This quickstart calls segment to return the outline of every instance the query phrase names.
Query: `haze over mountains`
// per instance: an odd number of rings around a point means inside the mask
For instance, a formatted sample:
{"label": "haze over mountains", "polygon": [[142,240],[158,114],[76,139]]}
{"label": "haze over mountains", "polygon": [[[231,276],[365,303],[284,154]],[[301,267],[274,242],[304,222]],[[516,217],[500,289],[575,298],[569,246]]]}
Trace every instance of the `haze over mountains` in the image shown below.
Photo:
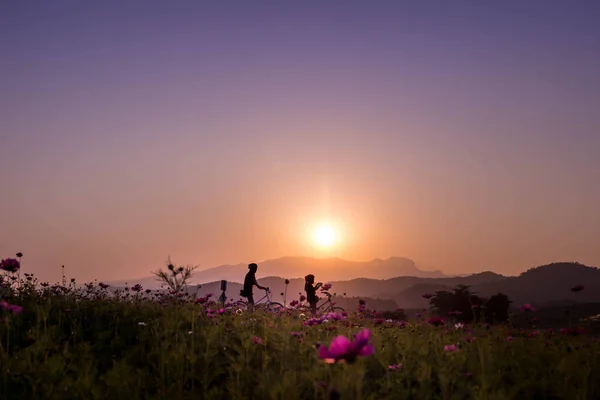
{"label": "haze over mountains", "polygon": [[[303,293],[304,275],[312,271],[317,277],[317,281],[333,283],[332,292],[345,297],[380,299],[386,301],[380,303],[381,307],[392,309],[398,307],[408,309],[428,308],[429,302],[421,295],[442,290],[451,290],[458,285],[467,285],[477,294],[486,297],[499,293],[505,293],[516,307],[524,303],[533,303],[536,307],[580,303],[600,303],[600,269],[573,262],[560,262],[533,268],[517,276],[509,277],[487,271],[466,276],[447,276],[439,271],[421,271],[410,259],[396,258],[359,263],[335,259],[320,260],[292,257],[261,262],[257,278],[261,285],[271,287],[273,300],[283,302],[283,294],[286,290],[285,279],[290,279],[286,298],[288,302]],[[228,280],[227,297],[238,300],[242,280],[248,268],[245,264],[225,266],[197,272],[192,283],[202,283],[197,295],[211,293],[220,294],[220,279]],[[156,289],[161,286],[154,277],[128,281],[129,286],[139,283],[145,288]],[[569,289],[578,285],[585,285],[584,291],[574,293]],[[124,282],[111,282],[112,286],[124,286]],[[347,279],[325,279],[338,276]],[[384,277],[375,280],[372,276]]]}
{"label": "haze over mountains", "polygon": [[[284,257],[257,263],[259,267],[256,278],[275,276],[289,279],[302,278],[308,274],[314,274],[318,280],[324,282],[356,279],[358,278],[387,279],[402,276],[407,276],[427,278],[440,278],[448,276],[438,270],[434,271],[426,271],[419,269],[414,261],[407,258],[393,257],[385,260],[377,259],[365,262],[357,262],[344,260],[337,258],[318,259],[307,257]],[[247,263],[242,264],[226,265],[208,269],[195,271],[191,283],[200,284],[223,280],[231,282],[242,282],[248,270]],[[128,280],[127,284],[134,284],[139,283],[148,288],[158,288],[159,284],[154,276],[145,278]],[[123,286],[126,281],[108,282],[116,286]]]}

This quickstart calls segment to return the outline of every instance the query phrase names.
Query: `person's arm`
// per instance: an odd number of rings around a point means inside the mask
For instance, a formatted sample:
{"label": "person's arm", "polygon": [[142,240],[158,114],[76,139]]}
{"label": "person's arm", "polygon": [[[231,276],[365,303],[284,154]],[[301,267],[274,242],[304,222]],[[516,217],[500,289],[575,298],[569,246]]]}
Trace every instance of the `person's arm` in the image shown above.
{"label": "person's arm", "polygon": [[266,287],[264,287],[260,285],[259,284],[256,279],[255,279],[253,284],[258,288],[262,290],[268,290],[268,288]]}
{"label": "person's arm", "polygon": [[316,290],[318,289],[323,285],[322,282],[320,282],[316,284],[315,289]]}

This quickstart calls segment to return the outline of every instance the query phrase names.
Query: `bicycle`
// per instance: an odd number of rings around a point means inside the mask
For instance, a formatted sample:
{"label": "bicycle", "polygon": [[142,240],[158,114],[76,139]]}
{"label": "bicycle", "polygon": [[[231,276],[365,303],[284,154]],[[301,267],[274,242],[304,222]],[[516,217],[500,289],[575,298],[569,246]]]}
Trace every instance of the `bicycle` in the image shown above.
{"label": "bicycle", "polygon": [[[322,303],[317,305],[317,313],[322,312],[320,313],[343,312],[347,311],[343,308],[338,306],[334,306],[332,299],[333,295],[326,291],[320,292],[328,296]],[[312,312],[310,306],[302,305],[297,307],[297,309],[304,312]],[[326,308],[321,311],[324,306]]]}
{"label": "bicycle", "polygon": [[[265,296],[264,296],[254,303],[254,309],[257,310],[276,312],[286,309],[281,303],[271,301],[270,294],[271,292],[269,288],[266,289],[262,289],[265,291]],[[248,308],[248,301],[240,300],[234,304],[245,306],[244,307]]]}

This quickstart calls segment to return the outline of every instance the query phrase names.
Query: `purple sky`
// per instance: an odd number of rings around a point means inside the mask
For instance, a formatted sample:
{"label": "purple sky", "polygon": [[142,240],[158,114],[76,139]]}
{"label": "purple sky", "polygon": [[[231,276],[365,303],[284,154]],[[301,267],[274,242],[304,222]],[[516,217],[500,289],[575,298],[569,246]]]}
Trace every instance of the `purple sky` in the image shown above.
{"label": "purple sky", "polygon": [[[169,254],[177,264],[200,264],[201,268],[291,255],[332,256],[357,260],[403,256],[448,272],[470,272],[488,269],[511,274],[540,264],[565,260],[600,266],[600,1],[303,1],[299,2],[219,1],[7,1],[0,2],[0,184],[3,190],[0,212],[0,258],[25,253],[24,268],[45,280],[59,280],[61,264],[77,279],[121,279],[142,276],[162,266]],[[334,225],[340,241],[329,251],[316,250],[308,240],[307,228],[324,221]]]}

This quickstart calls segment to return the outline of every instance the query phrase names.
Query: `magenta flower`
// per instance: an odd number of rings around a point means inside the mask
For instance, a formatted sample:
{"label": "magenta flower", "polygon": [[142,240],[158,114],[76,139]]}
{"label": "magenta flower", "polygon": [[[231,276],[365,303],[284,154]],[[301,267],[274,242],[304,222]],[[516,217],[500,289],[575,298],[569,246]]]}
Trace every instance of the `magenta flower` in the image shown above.
{"label": "magenta flower", "polygon": [[304,302],[306,299],[307,298],[303,295],[301,295],[299,299],[301,301],[299,302]]}
{"label": "magenta flower", "polygon": [[321,290],[323,291],[327,291],[327,290],[331,289],[332,285],[333,284],[327,283],[323,285]]}
{"label": "magenta flower", "polygon": [[428,323],[435,326],[440,326],[444,324],[445,323],[445,319],[441,317],[431,317],[430,319],[429,317]]}
{"label": "magenta flower", "polygon": [[8,272],[14,273],[18,271],[20,268],[20,264],[18,260],[16,259],[10,258],[6,258],[8,259],[2,259],[2,261],[0,261],[0,270],[4,270]]}
{"label": "magenta flower", "polygon": [[531,304],[527,303],[520,307],[520,310],[526,312],[531,312],[535,311],[535,309]]}
{"label": "magenta flower", "polygon": [[560,333],[570,336],[578,336],[584,333],[584,330],[581,328],[576,327],[578,328],[564,328],[560,329]]}
{"label": "magenta flower", "polygon": [[300,303],[296,300],[294,300],[290,302],[290,306],[293,307],[295,307]]}
{"label": "magenta flower", "polygon": [[400,363],[398,364],[389,365],[388,370],[391,371],[396,371],[402,368],[404,364]]}
{"label": "magenta flower", "polygon": [[445,345],[444,347],[444,351],[447,352],[455,352],[459,350],[459,348],[454,344],[450,345]]}
{"label": "magenta flower", "polygon": [[262,345],[263,343],[262,339],[256,336],[254,336],[253,341],[255,344]]}
{"label": "magenta flower", "polygon": [[22,308],[21,306],[8,304],[6,301],[0,301],[0,308],[1,308],[7,311],[11,312],[16,315],[16,314],[20,314],[22,312]]}
{"label": "magenta flower", "polygon": [[364,329],[355,336],[353,342],[341,335],[333,339],[329,347],[323,346],[319,346],[319,358],[323,359],[326,363],[346,362],[352,363],[360,356],[364,357],[372,355],[375,351],[374,346],[368,343],[372,332],[368,329]]}

